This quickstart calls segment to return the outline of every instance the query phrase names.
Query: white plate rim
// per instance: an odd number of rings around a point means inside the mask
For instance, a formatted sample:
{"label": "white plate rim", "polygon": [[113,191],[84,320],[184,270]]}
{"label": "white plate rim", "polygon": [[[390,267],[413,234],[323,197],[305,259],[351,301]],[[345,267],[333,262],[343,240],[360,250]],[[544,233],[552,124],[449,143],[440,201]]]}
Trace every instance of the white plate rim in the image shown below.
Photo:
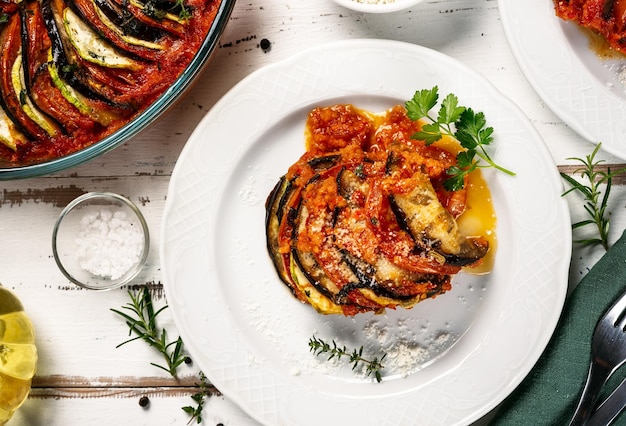
{"label": "white plate rim", "polygon": [[[571,252],[571,235],[568,206],[560,195],[562,188],[559,174],[543,141],[523,113],[481,76],[450,57],[420,46],[396,41],[357,39],[317,46],[291,58],[256,71],[233,88],[208,113],[191,136],[178,161],[171,179],[162,225],[160,253],[166,295],[175,323],[193,358],[218,388],[262,424],[290,424],[298,414],[285,408],[286,388],[295,386],[293,377],[267,378],[269,372],[250,360],[248,343],[240,340],[233,324],[219,324],[224,330],[202,331],[194,322],[209,324],[209,315],[215,321],[213,309],[228,311],[228,307],[210,300],[203,300],[211,309],[211,313],[197,309],[198,300],[191,300],[198,291],[205,295],[221,297],[221,293],[212,286],[199,288],[198,275],[183,264],[209,258],[211,265],[202,273],[213,274],[215,248],[201,238],[215,235],[216,219],[203,208],[217,212],[218,205],[197,207],[181,200],[191,191],[210,194],[219,200],[228,179],[205,176],[200,154],[218,151],[217,158],[233,152],[238,160],[245,152],[246,146],[208,150],[203,140],[223,123],[231,119],[233,101],[251,98],[279,73],[282,85],[303,85],[297,99],[282,100],[278,108],[294,109],[321,99],[334,98],[337,87],[311,88],[302,83],[301,76],[311,64],[326,70],[336,65],[324,63],[325,54],[335,58],[346,52],[357,54],[377,67],[377,56],[403,61],[426,59],[432,68],[424,70],[423,80],[443,81],[440,91],[452,88],[459,91],[468,84],[457,79],[468,79],[481,96],[497,101],[497,108],[511,115],[524,139],[524,144],[516,144],[512,152],[503,146],[496,147],[496,158],[511,159],[521,155],[532,155],[537,162],[534,166],[520,165],[527,172],[510,179],[497,175],[493,178],[505,189],[518,190],[531,175],[542,179],[542,187],[536,189],[540,205],[513,205],[511,215],[523,225],[515,242],[517,250],[540,239],[551,262],[547,271],[541,265],[510,264],[520,287],[497,290],[507,303],[501,311],[489,313],[500,321],[478,338],[480,344],[468,347],[466,352],[459,356],[459,367],[445,376],[429,376],[418,392],[407,392],[409,401],[427,395],[437,395],[443,385],[472,390],[472,370],[477,367],[502,369],[498,378],[493,378],[494,388],[485,395],[473,395],[474,400],[465,407],[459,404],[441,419],[434,417],[424,420],[424,424],[467,424],[478,419],[495,407],[517,386],[530,370],[547,344],[560,315],[567,290],[568,269]],[[273,397],[262,397],[238,388],[233,383],[247,378],[227,376],[233,362],[243,363],[254,379],[272,381]],[[495,341],[515,345],[508,332],[522,334],[532,345],[521,354],[501,356],[494,366]],[[382,80],[377,83],[368,80],[368,91],[406,99],[415,88],[395,87],[398,83]],[[329,404],[331,413],[337,414],[336,406],[328,401],[328,395],[305,386],[287,391],[290,404],[299,398],[314,398]],[[361,406],[353,407],[346,401],[351,420],[366,424],[380,424],[380,419],[375,419]],[[382,396],[378,388],[368,400],[394,407],[407,403],[407,395]],[[243,145],[251,143],[271,125],[263,117],[252,121],[248,130],[242,131],[250,137]],[[548,282],[538,284],[529,280],[537,270],[529,270],[528,265],[548,273]],[[218,333],[225,348],[214,349],[214,333]],[[224,361],[219,357],[232,352],[237,356]],[[227,174],[230,163],[216,167]],[[342,94],[358,96],[359,92],[347,89]],[[480,317],[474,330],[486,326]],[[458,398],[453,389],[448,396]]]}
{"label": "white plate rim", "polygon": [[358,12],[371,13],[386,13],[400,11],[416,5],[422,3],[424,0],[396,0],[392,3],[374,4],[357,2],[356,0],[332,0],[336,3],[344,7]]}
{"label": "white plate rim", "polygon": [[624,86],[614,72],[610,72],[611,60],[601,60],[592,50],[587,38],[575,23],[562,20],[555,15],[553,0],[530,0],[523,2],[498,0],[498,6],[506,36],[516,61],[530,85],[551,110],[579,135],[593,144],[601,143],[604,150],[622,159],[626,159],[626,127],[623,123],[626,112],[626,88],[620,96],[615,91]]}

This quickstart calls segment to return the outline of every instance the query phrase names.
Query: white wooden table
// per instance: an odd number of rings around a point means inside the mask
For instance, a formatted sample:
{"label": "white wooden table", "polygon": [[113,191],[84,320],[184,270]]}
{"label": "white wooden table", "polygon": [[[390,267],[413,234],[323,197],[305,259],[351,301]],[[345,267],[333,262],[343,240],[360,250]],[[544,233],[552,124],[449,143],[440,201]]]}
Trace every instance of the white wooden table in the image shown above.
{"label": "white wooden table", "polygon": [[[151,231],[152,243],[147,265],[133,284],[150,285],[157,304],[165,304],[158,254],[160,226],[169,180],[178,156],[192,130],[214,103],[242,78],[255,70],[317,44],[346,38],[384,38],[420,44],[452,56],[483,75],[521,108],[543,137],[561,170],[571,171],[569,157],[585,157],[594,147],[572,131],[543,103],[528,84],[515,61],[504,34],[496,0],[428,0],[408,10],[386,15],[366,15],[345,9],[328,0],[239,0],[211,63],[192,89],[176,107],[146,131],[123,146],[89,163],[48,176],[24,180],[0,182],[0,283],[18,293],[36,327],[40,361],[30,397],[14,418],[12,425],[74,425],[97,424],[134,425],[185,425],[190,417],[180,408],[191,404],[199,369],[193,365],[183,365],[179,381],[149,364],[162,361],[146,344],[137,341],[116,349],[128,336],[128,328],[110,309],[120,307],[129,301],[126,288],[109,292],[98,292],[79,289],[68,281],[57,268],[52,256],[51,235],[54,222],[63,207],[76,196],[89,191],[111,191],[127,196],[139,205],[146,217]],[[233,404],[216,393],[206,404],[203,415],[205,425],[239,426],[256,424]],[[612,222],[611,241],[615,240],[626,226],[623,181],[616,180],[611,204]],[[582,250],[575,247],[571,271],[571,285],[575,284],[602,253],[597,250]],[[582,202],[569,197],[573,220],[583,217]],[[167,309],[159,318],[173,337],[178,335]],[[601,151],[600,158],[614,167],[624,162]],[[139,407],[140,396],[150,397],[149,408]],[[271,49],[265,51],[259,47],[262,39],[271,41]]]}

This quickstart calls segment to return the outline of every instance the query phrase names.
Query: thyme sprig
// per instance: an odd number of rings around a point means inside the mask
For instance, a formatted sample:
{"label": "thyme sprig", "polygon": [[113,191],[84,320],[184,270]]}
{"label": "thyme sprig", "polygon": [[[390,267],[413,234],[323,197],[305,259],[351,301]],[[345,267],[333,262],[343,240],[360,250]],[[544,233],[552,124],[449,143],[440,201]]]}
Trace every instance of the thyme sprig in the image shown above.
{"label": "thyme sprig", "polygon": [[187,8],[184,2],[184,0],[176,0],[175,3],[174,8],[178,8],[180,9],[178,15],[178,17],[182,20],[186,20],[191,19],[192,15],[191,11]]}
{"label": "thyme sprig", "polygon": [[335,340],[332,340],[332,345],[324,340],[313,335],[309,341],[309,347],[311,352],[318,356],[322,354],[329,354],[328,359],[347,357],[352,365],[352,370],[354,370],[360,365],[365,365],[365,372],[368,377],[373,375],[378,383],[382,382],[381,370],[385,367],[382,363],[386,356],[386,352],[381,358],[375,357],[371,359],[367,359],[363,357],[363,345],[358,349],[348,350],[345,345],[341,347],[336,344]]}
{"label": "thyme sprig", "polygon": [[458,96],[449,93],[442,101],[436,117],[431,114],[431,110],[437,105],[439,98],[438,87],[436,86],[431,89],[427,89],[416,91],[412,99],[405,103],[408,117],[414,121],[424,119],[429,122],[423,125],[421,130],[412,135],[412,139],[422,140],[428,145],[432,144],[441,139],[445,134],[457,140],[464,149],[457,154],[457,165],[451,167],[446,171],[449,177],[444,183],[444,187],[450,191],[457,191],[464,187],[465,177],[478,168],[492,167],[513,177],[515,173],[497,164],[491,157],[485,148],[494,141],[493,135],[494,129],[488,126],[483,112],[476,112],[470,108],[459,105]]}
{"label": "thyme sprig", "polygon": [[[587,178],[588,184],[583,184],[572,177],[562,172],[560,174],[572,187],[561,195],[564,196],[574,191],[579,192],[583,197],[585,201],[584,207],[590,218],[572,224],[572,229],[577,229],[589,225],[595,226],[597,233],[597,237],[586,238],[574,240],[575,243],[586,245],[602,245],[606,251],[608,248],[609,218],[607,214],[607,209],[609,197],[612,185],[612,178],[617,175],[626,172],[626,167],[612,172],[609,167],[606,172],[598,169],[598,166],[604,161],[595,159],[596,155],[600,149],[602,144],[598,143],[592,153],[584,158],[572,157],[567,159],[579,161],[583,165],[574,171],[574,175],[579,174],[583,178]],[[604,193],[602,193],[601,186],[605,184]]]}
{"label": "thyme sprig", "polygon": [[196,407],[190,406],[181,407],[183,408],[181,409],[191,416],[188,425],[192,423],[194,418],[198,424],[202,422],[202,413],[205,401],[211,395],[209,389],[207,379],[203,372],[201,370],[199,374],[200,379],[200,383],[196,383],[196,385],[199,389],[199,391],[191,396],[191,397],[196,404]]}
{"label": "thyme sprig", "polygon": [[172,377],[177,377],[177,367],[183,363],[186,357],[183,352],[183,341],[179,336],[175,341],[168,342],[168,337],[165,328],[159,329],[156,322],[158,315],[166,309],[168,304],[155,311],[149,291],[147,287],[143,287],[140,295],[129,290],[131,301],[121,308],[131,312],[132,316],[115,308],[111,310],[125,319],[129,329],[129,335],[136,334],[136,336],[123,342],[116,346],[116,349],[130,342],[141,339],[157,350],[163,357],[166,363],[166,367],[155,363],[150,363],[154,366],[167,371]]}

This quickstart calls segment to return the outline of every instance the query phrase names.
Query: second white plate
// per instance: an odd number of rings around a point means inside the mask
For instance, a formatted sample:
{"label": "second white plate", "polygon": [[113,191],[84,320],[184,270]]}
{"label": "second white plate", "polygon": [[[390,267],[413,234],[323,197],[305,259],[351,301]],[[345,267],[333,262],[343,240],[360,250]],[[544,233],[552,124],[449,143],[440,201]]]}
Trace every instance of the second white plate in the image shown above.
{"label": "second white plate", "polygon": [[[268,425],[467,425],[491,410],[519,384],[540,356],[555,327],[566,293],[571,244],[569,212],[562,194],[561,178],[543,141],[521,111],[478,74],[445,55],[411,44],[380,40],[351,40],[318,47],[253,73],[222,98],[196,128],[177,163],[169,188],[163,221],[161,255],[167,299],[178,328],[195,361],[214,385],[261,423]],[[345,102],[378,112],[411,98],[415,90],[439,86],[441,97],[454,92],[463,104],[483,112],[496,133],[492,153],[498,163],[517,172],[515,178],[491,171],[486,172],[497,214],[498,251],[494,270],[487,276],[457,275],[452,291],[409,310],[392,311],[380,316],[365,314],[352,318],[319,315],[310,307],[297,302],[278,278],[265,248],[264,201],[277,180],[304,151],[304,125],[308,111],[316,106]],[[350,347],[364,346],[365,354],[388,353],[381,383],[354,373],[343,363],[325,363],[309,352],[308,342],[312,335]]]}
{"label": "second white plate", "polygon": [[626,60],[602,59],[590,46],[589,38],[574,22],[565,22],[555,15],[553,0],[531,0],[521,1],[499,0],[498,4],[507,39],[522,71],[533,88],[546,104],[573,130],[592,143],[602,143],[602,148],[616,156],[626,160],[626,72]]}

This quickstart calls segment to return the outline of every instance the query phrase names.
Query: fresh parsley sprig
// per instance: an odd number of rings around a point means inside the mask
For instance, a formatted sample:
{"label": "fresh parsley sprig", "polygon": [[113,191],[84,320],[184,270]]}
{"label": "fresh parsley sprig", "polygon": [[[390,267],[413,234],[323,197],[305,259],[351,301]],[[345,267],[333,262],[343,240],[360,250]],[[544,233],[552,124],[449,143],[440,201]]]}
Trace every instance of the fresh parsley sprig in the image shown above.
{"label": "fresh parsley sprig", "polygon": [[[561,172],[561,177],[570,184],[571,188],[562,194],[564,196],[574,191],[579,192],[583,197],[585,201],[584,207],[590,218],[572,224],[572,229],[577,229],[589,225],[595,226],[598,235],[597,237],[578,239],[573,242],[584,245],[594,245],[599,244],[603,246],[605,250],[608,250],[609,217],[607,215],[607,207],[612,184],[612,178],[617,175],[626,172],[626,167],[612,172],[609,167],[606,172],[598,169],[603,160],[595,160],[596,155],[600,149],[602,143],[598,143],[592,153],[584,158],[573,157],[567,159],[579,161],[583,166],[574,171],[574,175],[579,174],[583,178],[587,178],[588,186],[582,183],[565,173]],[[605,185],[604,195],[601,190],[601,185]]]}
{"label": "fresh parsley sprig", "polygon": [[167,333],[165,329],[158,329],[156,321],[158,315],[169,306],[165,305],[155,312],[149,290],[144,286],[140,295],[128,290],[132,302],[126,304],[121,308],[130,312],[133,316],[116,309],[110,309],[125,319],[129,329],[129,335],[136,334],[136,336],[123,342],[116,346],[116,349],[130,342],[140,339],[146,342],[160,353],[166,362],[167,367],[154,363],[150,363],[153,365],[168,372],[172,377],[177,377],[177,367],[183,363],[186,357],[183,352],[183,343],[180,337],[174,341],[168,342]]}
{"label": "fresh parsley sprig", "polygon": [[[417,90],[412,99],[405,103],[408,116],[413,121],[425,119],[429,122],[424,124],[421,130],[412,135],[413,139],[422,140],[429,145],[441,139],[445,135],[455,138],[465,150],[457,153],[457,165],[450,167],[447,171],[449,177],[444,183],[444,187],[450,191],[457,191],[464,187],[465,177],[478,168],[492,167],[514,177],[515,173],[495,163],[485,148],[493,142],[493,128],[487,126],[484,114],[460,105],[457,96],[453,94],[449,94],[442,100],[436,119],[431,112],[439,101],[438,85],[430,89]],[[484,161],[488,165],[483,165],[480,161]]]}
{"label": "fresh parsley sprig", "polygon": [[377,382],[382,382],[381,370],[385,367],[382,363],[386,356],[384,353],[380,358],[376,357],[369,359],[363,358],[363,346],[350,352],[345,346],[339,347],[333,339],[331,344],[313,335],[310,339],[309,342],[310,351],[314,353],[317,356],[325,353],[329,354],[327,360],[331,360],[335,357],[339,359],[345,356],[349,358],[349,361],[352,365],[352,370],[355,370],[360,364],[365,365],[365,372],[367,376],[371,376],[373,374]]}

